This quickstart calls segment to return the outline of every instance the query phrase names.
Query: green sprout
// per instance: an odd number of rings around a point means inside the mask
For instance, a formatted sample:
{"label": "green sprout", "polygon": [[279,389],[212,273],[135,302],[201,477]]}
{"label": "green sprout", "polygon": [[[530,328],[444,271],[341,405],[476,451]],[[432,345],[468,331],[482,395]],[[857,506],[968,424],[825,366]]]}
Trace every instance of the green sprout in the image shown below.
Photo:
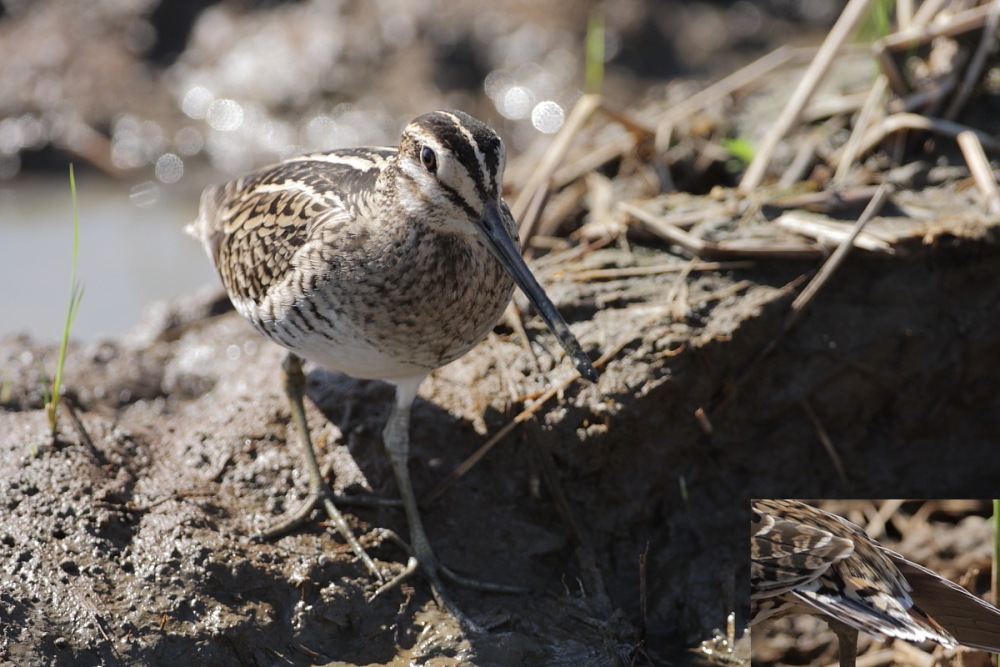
{"label": "green sprout", "polygon": [[599,11],[594,11],[589,16],[585,40],[585,92],[592,94],[598,94],[602,87],[604,76],[605,44],[605,26],[603,16]]}
{"label": "green sprout", "polygon": [[871,4],[866,15],[857,30],[857,40],[863,43],[873,42],[890,34],[892,26],[892,14],[894,10],[895,0],[879,0]]}
{"label": "green sprout", "polygon": [[79,217],[76,186],[73,165],[69,165],[69,174],[74,232],[71,268],[71,291],[59,353],[55,378],[53,379],[51,392],[47,392],[47,399],[45,405],[46,414],[52,437],[56,438],[58,419],[58,410],[61,397],[61,388],[66,355],[70,334],[83,294],[83,287],[77,280],[77,262],[79,251]]}
{"label": "green sprout", "polygon": [[722,140],[722,147],[734,158],[745,165],[749,164],[753,159],[755,153],[755,149],[752,143],[748,140],[740,138],[732,138]]}

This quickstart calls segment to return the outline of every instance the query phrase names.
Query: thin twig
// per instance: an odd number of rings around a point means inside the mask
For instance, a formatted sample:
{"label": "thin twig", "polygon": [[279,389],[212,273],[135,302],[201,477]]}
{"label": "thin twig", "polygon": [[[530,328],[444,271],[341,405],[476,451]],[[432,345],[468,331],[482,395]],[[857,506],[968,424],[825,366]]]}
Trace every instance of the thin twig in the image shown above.
{"label": "thin twig", "polygon": [[804,180],[806,173],[814,163],[817,149],[820,142],[819,135],[814,132],[805,137],[800,143],[795,156],[776,184],[779,189],[789,189]]}
{"label": "thin twig", "polygon": [[[929,22],[929,14],[943,3],[938,0],[930,0],[922,5],[918,11],[913,24],[910,28],[901,30],[880,40],[886,49],[907,52],[922,44],[928,43],[939,37],[953,37],[984,26],[992,9],[990,5],[981,5],[956,13],[944,21]],[[923,12],[928,8],[930,12]]]}
{"label": "thin twig", "polygon": [[762,203],[784,209],[792,209],[799,208],[814,211],[823,210],[827,211],[856,205],[863,202],[867,203],[874,195],[877,190],[877,186],[862,186],[841,190],[827,190],[819,192],[810,192],[766,198]]}
{"label": "thin twig", "polygon": [[913,0],[897,0],[896,5],[896,9],[897,25],[902,28],[908,27],[913,20],[914,12]]}
{"label": "thin twig", "polygon": [[807,106],[803,112],[801,119],[805,124],[810,124],[820,120],[832,118],[836,116],[843,116],[852,114],[860,109],[869,95],[869,91],[861,91],[853,93],[841,94],[834,96],[829,95],[817,98]]}
{"label": "thin twig", "polygon": [[951,0],[925,0],[916,11],[913,15],[913,18],[909,25],[905,26],[908,29],[913,29],[917,30],[921,29],[933,19],[940,11],[942,7],[951,2]]}
{"label": "thin twig", "polygon": [[552,252],[532,261],[532,267],[536,275],[544,269],[552,271],[560,265],[572,261],[601,248],[609,244],[613,239],[609,237],[601,237],[588,244],[582,245],[569,246],[562,250]]}
{"label": "thin twig", "polygon": [[830,437],[815,413],[810,404],[806,399],[802,399],[800,404],[813,426],[819,439],[831,461],[840,479],[845,485],[849,482],[841,459]]}
{"label": "thin twig", "polygon": [[699,258],[695,256],[690,259],[674,279],[671,287],[666,297],[665,301],[672,317],[677,320],[682,320],[686,317],[688,304],[687,289],[687,280],[694,266],[699,262]]}
{"label": "thin twig", "polygon": [[[540,237],[554,238],[561,224],[572,218],[574,212],[580,208],[588,193],[587,183],[581,180],[572,183],[565,187],[555,185],[551,190],[547,190],[550,194],[542,204],[536,226],[535,234],[529,243]],[[536,247],[533,243],[532,248]]]}
{"label": "thin twig", "polygon": [[782,46],[742,68],[664,111],[658,120],[658,125],[668,124],[672,125],[741,89],[755,82],[763,80],[765,76],[775,69],[784,65],[794,58],[796,54],[794,50],[787,46]]}
{"label": "thin twig", "polygon": [[702,200],[696,208],[664,214],[656,217],[663,223],[682,229],[687,229],[704,220],[728,217],[737,214],[737,207],[730,203],[712,204]]}
{"label": "thin twig", "polygon": [[920,111],[929,115],[934,115],[930,110],[939,107],[943,99],[951,95],[958,83],[958,77],[957,72],[953,70],[946,73],[936,81],[933,87],[918,90],[904,96],[890,100],[883,109],[891,114],[906,112]]}
{"label": "thin twig", "polygon": [[78,405],[75,399],[72,395],[67,394],[62,397],[61,405],[69,416],[78,436],[82,442],[90,452],[99,465],[107,465],[108,461],[104,454],[96,447],[78,413]]}
{"label": "thin twig", "polygon": [[539,367],[537,355],[531,346],[530,341],[525,329],[523,319],[519,310],[512,299],[505,310],[504,318],[510,325],[516,334],[520,343],[522,348],[530,354],[535,363],[535,368]]}
{"label": "thin twig", "polygon": [[557,169],[552,175],[551,186],[555,188],[559,188],[591,172],[614,159],[630,151],[636,144],[636,134],[625,132],[600,145],[588,148],[578,157]]}
{"label": "thin twig", "polygon": [[[846,224],[819,217],[818,214],[811,214],[800,211],[790,211],[775,219],[774,224],[799,234],[811,237],[824,244],[833,246],[838,245],[851,233],[851,228]],[[868,232],[864,232],[856,236],[854,246],[872,252],[891,255],[897,254],[890,240]]]}
{"label": "thin twig", "polygon": [[643,135],[651,137],[655,136],[656,130],[650,127],[629,113],[625,111],[614,108],[602,102],[599,108],[601,112],[622,126],[632,134]]}
{"label": "thin twig", "polygon": [[801,315],[803,311],[842,263],[852,248],[858,235],[872,218],[874,218],[883,207],[892,191],[892,187],[888,183],[883,183],[876,192],[874,196],[862,213],[848,235],[823,265],[816,275],[796,298],[791,305],[791,310],[783,328],[787,332],[795,323]]}
{"label": "thin twig", "polygon": [[[527,207],[522,217],[515,217],[519,224],[519,232],[522,249],[522,254],[525,249],[530,248],[530,241],[534,237],[541,216],[541,212],[544,208],[551,191],[547,185],[536,189],[528,202]],[[518,203],[522,200],[519,196]],[[525,192],[521,196],[529,194]]]}

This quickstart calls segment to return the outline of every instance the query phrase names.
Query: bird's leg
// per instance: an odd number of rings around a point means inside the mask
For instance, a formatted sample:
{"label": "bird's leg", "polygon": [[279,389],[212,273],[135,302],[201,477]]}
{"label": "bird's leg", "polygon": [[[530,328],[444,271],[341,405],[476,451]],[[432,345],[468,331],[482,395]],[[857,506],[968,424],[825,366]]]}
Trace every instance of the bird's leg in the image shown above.
{"label": "bird's leg", "polygon": [[423,525],[408,469],[410,411],[422,378],[397,383],[395,402],[383,433],[384,443],[397,482],[410,531],[409,562],[403,571],[376,591],[375,596],[392,589],[419,569],[423,570],[429,579],[436,602],[474,632],[480,628],[446,597],[441,580],[445,579],[464,587],[493,592],[510,593],[524,593],[526,589],[476,580],[459,575],[441,564],[432,550]]}
{"label": "bird's leg", "polygon": [[839,657],[840,667],[855,667],[857,650],[858,630],[850,626],[833,619],[828,619],[829,626],[833,632],[837,635],[839,647]]}
{"label": "bird's leg", "polygon": [[284,387],[289,399],[292,420],[298,432],[302,455],[309,478],[309,494],[303,505],[289,516],[256,536],[255,539],[264,540],[278,536],[306,522],[315,508],[322,505],[337,530],[373,576],[382,582],[382,576],[374,562],[357,540],[343,516],[333,502],[333,495],[325,482],[319,467],[312,444],[304,408],[305,378],[302,368],[302,359],[293,353],[289,353],[282,365]]}
{"label": "bird's leg", "polygon": [[396,586],[418,568],[422,569],[430,582],[433,595],[437,604],[458,619],[460,623],[475,631],[480,628],[456,606],[445,593],[440,576],[445,570],[440,566],[427,538],[408,471],[410,411],[422,378],[413,381],[397,383],[395,402],[383,433],[384,443],[400,492],[410,531],[410,543],[411,553],[410,562],[403,572],[380,589],[376,595]]}

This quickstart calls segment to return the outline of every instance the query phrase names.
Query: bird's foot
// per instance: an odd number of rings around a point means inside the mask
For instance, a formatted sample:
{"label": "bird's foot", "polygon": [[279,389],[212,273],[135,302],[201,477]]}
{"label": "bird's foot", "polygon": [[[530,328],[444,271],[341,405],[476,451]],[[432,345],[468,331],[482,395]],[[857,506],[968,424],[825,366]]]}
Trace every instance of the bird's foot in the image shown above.
{"label": "bird's foot", "polygon": [[327,493],[321,490],[316,492],[311,492],[298,509],[288,513],[262,531],[252,536],[253,541],[263,542],[271,540],[299,528],[309,521],[314,510],[320,507]]}
{"label": "bird's foot", "polygon": [[396,588],[419,571],[423,572],[431,585],[432,594],[438,606],[456,618],[460,624],[473,632],[484,632],[483,628],[477,624],[460,609],[446,593],[443,580],[455,585],[476,590],[496,593],[523,594],[529,591],[525,588],[483,581],[461,575],[449,568],[440,564],[433,552],[428,549],[421,555],[416,555],[411,547],[395,533],[387,529],[379,529],[378,536],[379,541],[389,541],[395,544],[408,554],[407,564],[388,581],[380,586],[369,598],[369,602],[383,594]]}
{"label": "bird's foot", "polygon": [[451,583],[464,588],[486,592],[510,594],[518,595],[529,593],[529,589],[523,587],[482,580],[464,576],[445,566],[438,564],[438,573],[445,579]]}
{"label": "bird's foot", "polygon": [[384,576],[375,563],[358,541],[334,502],[334,496],[327,486],[323,486],[318,489],[314,489],[299,508],[265,530],[253,536],[254,541],[267,541],[275,538],[299,527],[307,522],[315,509],[322,507],[326,512],[334,526],[351,548],[355,555],[365,566],[369,573],[381,583],[385,581]]}

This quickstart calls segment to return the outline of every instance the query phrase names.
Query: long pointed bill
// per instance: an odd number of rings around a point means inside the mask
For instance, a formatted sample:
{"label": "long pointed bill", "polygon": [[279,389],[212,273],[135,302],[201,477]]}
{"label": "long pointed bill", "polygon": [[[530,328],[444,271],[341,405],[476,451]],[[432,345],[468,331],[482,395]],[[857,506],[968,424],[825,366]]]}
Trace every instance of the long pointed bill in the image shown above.
{"label": "long pointed bill", "polygon": [[556,337],[566,352],[573,360],[576,368],[582,376],[593,382],[598,379],[598,374],[591,361],[584,352],[580,344],[554,305],[528,268],[522,257],[519,249],[510,235],[504,221],[505,212],[501,212],[499,205],[495,202],[489,202],[481,222],[481,227],[489,249],[539,312],[548,327]]}

